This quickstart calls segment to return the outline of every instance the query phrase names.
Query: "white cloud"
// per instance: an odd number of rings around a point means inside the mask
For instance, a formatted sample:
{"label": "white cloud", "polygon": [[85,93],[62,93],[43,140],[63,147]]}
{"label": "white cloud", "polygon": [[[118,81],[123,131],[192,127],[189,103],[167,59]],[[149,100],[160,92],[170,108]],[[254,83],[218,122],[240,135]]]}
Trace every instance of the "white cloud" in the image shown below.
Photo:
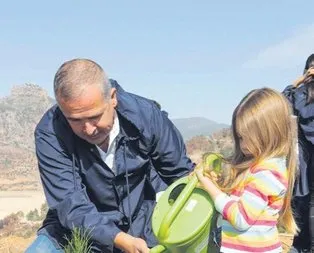
{"label": "white cloud", "polygon": [[280,42],[263,49],[253,58],[243,64],[243,68],[270,68],[274,67],[282,69],[286,69],[293,68],[298,65],[302,65],[305,64],[306,59],[310,54],[314,53],[314,24],[311,24],[296,31],[289,37],[284,40]]}

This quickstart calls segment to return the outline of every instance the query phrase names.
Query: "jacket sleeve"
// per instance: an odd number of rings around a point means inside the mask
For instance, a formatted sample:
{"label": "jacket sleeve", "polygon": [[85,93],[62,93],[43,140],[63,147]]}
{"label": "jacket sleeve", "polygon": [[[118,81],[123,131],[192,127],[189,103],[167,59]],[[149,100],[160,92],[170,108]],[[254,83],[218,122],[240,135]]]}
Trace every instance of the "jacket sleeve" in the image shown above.
{"label": "jacket sleeve", "polygon": [[296,88],[292,85],[287,86],[285,89],[284,89],[282,93],[288,100],[291,104],[292,106],[294,102],[293,103],[293,98],[294,92]]}
{"label": "jacket sleeve", "polygon": [[295,96],[296,97],[294,105],[294,109],[295,113],[298,117],[299,129],[300,127],[301,132],[303,132],[304,136],[309,143],[314,144],[314,103],[306,103],[307,95],[306,87],[304,87],[298,91]]}
{"label": "jacket sleeve", "polygon": [[35,134],[36,151],[41,179],[49,208],[56,211],[61,224],[66,228],[71,229],[78,227],[88,230],[92,240],[99,245],[106,252],[113,252],[113,242],[116,235],[121,231],[116,225],[119,218],[117,215],[112,215],[109,213],[99,213],[95,206],[90,200],[86,192],[85,186],[83,185],[74,160],[64,147],[61,140],[56,137],[55,134],[36,129]]}
{"label": "jacket sleeve", "polygon": [[184,142],[182,137],[180,133],[173,123],[169,120],[166,112],[156,109],[152,117],[152,121],[150,122],[152,134],[152,144],[150,153],[152,161],[158,173],[165,182],[169,185],[177,179],[188,174],[193,168],[193,164],[186,154],[186,150]]}
{"label": "jacket sleeve", "polygon": [[302,110],[307,110],[312,111],[309,116],[305,115],[301,115],[301,112],[299,115],[298,120],[300,124],[300,127],[302,130],[306,139],[313,145],[314,145],[314,107],[312,108],[305,108]]}

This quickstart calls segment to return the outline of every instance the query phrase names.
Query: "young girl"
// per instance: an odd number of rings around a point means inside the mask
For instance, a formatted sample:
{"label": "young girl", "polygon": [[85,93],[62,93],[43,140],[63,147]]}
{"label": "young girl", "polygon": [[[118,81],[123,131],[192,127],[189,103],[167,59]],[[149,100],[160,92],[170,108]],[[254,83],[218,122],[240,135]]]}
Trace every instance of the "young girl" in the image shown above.
{"label": "young girl", "polygon": [[233,113],[232,127],[235,146],[234,155],[228,170],[224,171],[220,181],[216,182],[203,174],[205,170],[196,170],[196,174],[202,186],[211,196],[218,212],[222,215],[221,234],[221,245],[220,252],[283,252],[277,229],[277,225],[284,227],[287,232],[296,233],[297,227],[293,217],[290,204],[296,170],[295,137],[295,125],[291,117],[292,113],[289,105],[283,95],[269,88],[263,88],[252,91],[244,97]]}

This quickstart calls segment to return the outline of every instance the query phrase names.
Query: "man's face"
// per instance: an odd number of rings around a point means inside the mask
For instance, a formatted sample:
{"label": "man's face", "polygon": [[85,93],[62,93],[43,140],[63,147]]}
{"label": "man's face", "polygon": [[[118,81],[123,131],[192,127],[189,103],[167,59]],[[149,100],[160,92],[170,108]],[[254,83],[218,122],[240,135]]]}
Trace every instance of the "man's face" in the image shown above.
{"label": "man's face", "polygon": [[62,100],[62,98],[59,99],[59,106],[75,134],[81,138],[92,144],[100,145],[103,144],[108,137],[113,125],[115,114],[115,109],[117,105],[116,93],[116,89],[112,87],[110,94],[110,98],[105,99],[98,85],[89,85],[80,97],[67,101]]}

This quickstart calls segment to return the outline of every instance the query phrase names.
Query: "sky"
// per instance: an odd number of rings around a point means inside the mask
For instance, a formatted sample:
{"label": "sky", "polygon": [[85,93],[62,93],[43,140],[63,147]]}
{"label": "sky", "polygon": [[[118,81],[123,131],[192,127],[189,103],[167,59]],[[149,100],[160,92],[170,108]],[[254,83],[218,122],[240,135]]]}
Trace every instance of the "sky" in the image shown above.
{"label": "sky", "polygon": [[267,86],[281,91],[302,74],[306,59],[314,50],[314,21],[313,17],[314,1],[277,0],[251,1],[172,0],[146,1],[108,1],[104,0],[84,1],[61,0],[47,1],[11,1],[2,1],[0,11],[0,97],[8,96],[13,86],[28,83],[34,83],[46,89],[49,95],[53,97],[53,78],[58,68],[63,62],[75,58],[89,58],[100,64],[111,79],[116,79],[125,90],[158,101],[171,118],[204,117],[222,123],[230,124],[233,110],[239,102],[250,90]]}

